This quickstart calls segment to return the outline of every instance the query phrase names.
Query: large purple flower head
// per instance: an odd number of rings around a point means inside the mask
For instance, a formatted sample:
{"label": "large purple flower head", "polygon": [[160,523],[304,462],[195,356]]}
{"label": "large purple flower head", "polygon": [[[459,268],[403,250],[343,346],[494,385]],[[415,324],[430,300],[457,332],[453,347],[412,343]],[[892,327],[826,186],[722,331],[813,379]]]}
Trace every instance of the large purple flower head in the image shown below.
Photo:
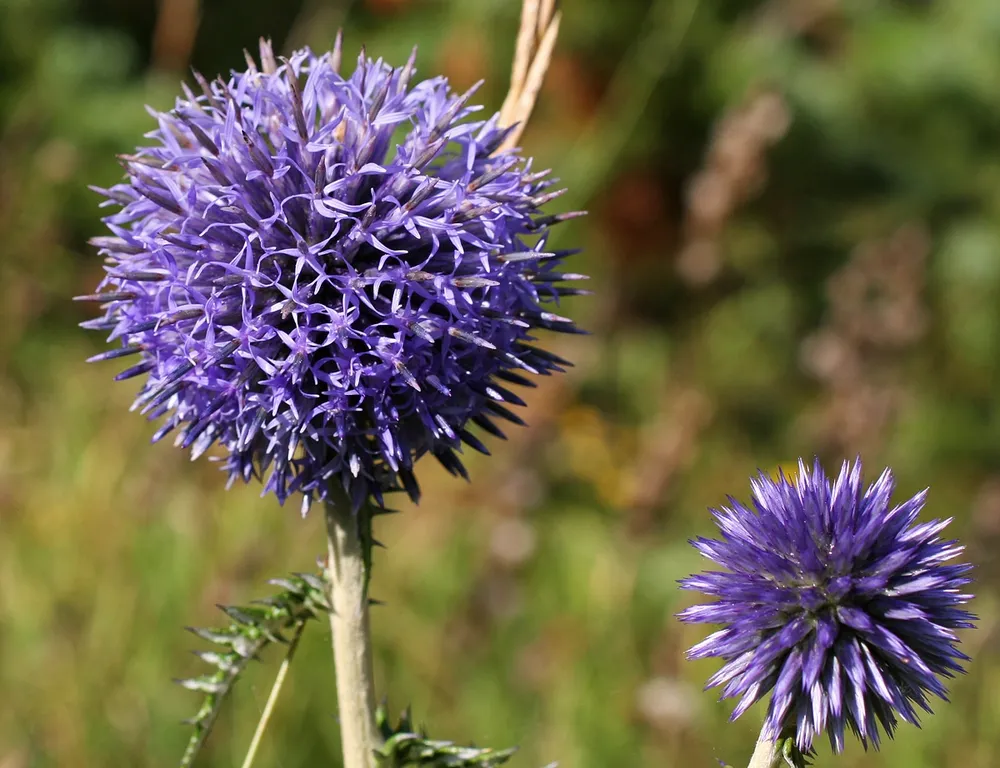
{"label": "large purple flower head", "polygon": [[512,151],[497,151],[508,132],[493,119],[473,121],[467,95],[455,95],[442,77],[411,84],[413,60],[399,70],[361,55],[355,72],[341,76],[339,43],[332,53],[318,56],[305,49],[278,63],[263,42],[260,68],[248,57],[248,70],[210,83],[199,77],[200,95],[187,90],[169,113],[153,113],[160,127],[148,135],[150,145],[123,159],[128,179],[103,193],[119,209],[104,220],[114,235],[95,239],[109,266],[97,294],[85,298],[104,302],[104,315],[83,326],[108,331],[119,346],[95,359],[137,355],[139,362],[116,377],[147,376],[135,405],[152,418],[165,417],[154,441],[177,429],[176,442],[198,456],[215,443],[224,447],[230,480],[260,476],[280,500],[302,491],[305,506],[340,482],[355,504],[398,486],[417,497],[412,463],[429,451],[453,473],[465,474],[457,453],[463,444],[486,451],[469,426],[502,436],[493,419],[519,420],[504,403],[522,404],[504,385],[528,383],[522,373],[547,374],[565,362],[530,343],[537,328],[574,332],[573,323],[546,308],[560,296],[576,292],[558,283],[582,277],[557,271],[564,253],[545,250],[549,226],[574,214],[541,215],[551,181]]}
{"label": "large purple flower head", "polygon": [[888,469],[865,490],[862,486],[861,463],[844,464],[838,477],[831,483],[817,461],[811,471],[801,461],[794,481],[781,474],[776,482],[762,473],[752,484],[752,509],[730,498],[730,507],[712,511],[722,534],[720,541],[700,538],[692,543],[702,555],[729,570],[708,572],[682,580],[682,587],[716,596],[717,602],[691,607],[679,614],[682,620],[727,625],[688,651],[689,658],[720,657],[727,662],[709,681],[708,686],[723,686],[722,697],[741,697],[732,720],[773,689],[765,723],[765,735],[773,739],[793,737],[800,750],[811,751],[814,739],[826,729],[835,752],[843,750],[845,725],[866,745],[879,746],[879,725],[892,737],[898,718],[917,723],[914,704],[929,712],[927,693],[945,698],[946,690],[938,676],[952,677],[967,657],[958,650],[955,629],[972,627],[973,616],[961,608],[971,597],[961,591],[968,582],[969,564],[946,564],[964,548],[938,537],[949,521],[915,522],[926,498],[926,490],[899,505],[889,507],[895,481]]}

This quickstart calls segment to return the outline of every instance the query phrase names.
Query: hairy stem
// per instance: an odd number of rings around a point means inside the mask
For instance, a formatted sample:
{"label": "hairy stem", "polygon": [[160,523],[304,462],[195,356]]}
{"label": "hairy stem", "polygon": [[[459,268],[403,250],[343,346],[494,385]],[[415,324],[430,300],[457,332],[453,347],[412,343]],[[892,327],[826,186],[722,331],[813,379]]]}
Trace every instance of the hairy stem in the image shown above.
{"label": "hairy stem", "polygon": [[805,768],[805,758],[795,744],[794,735],[786,730],[776,738],[767,734],[766,725],[762,730],[749,764],[747,768]]}
{"label": "hairy stem", "polygon": [[780,757],[780,743],[771,738],[767,738],[763,736],[757,741],[755,749],[750,761],[748,768],[778,768]]}
{"label": "hairy stem", "polygon": [[303,631],[305,627],[305,621],[301,621],[296,627],[294,636],[290,642],[285,658],[280,667],[271,691],[252,739],[241,768],[251,768],[254,761],[264,732],[268,724],[278,697],[282,688]]}
{"label": "hairy stem", "polygon": [[367,587],[365,542],[362,535],[364,509],[355,515],[346,496],[338,495],[328,499],[325,506],[328,543],[332,642],[335,664],[340,726],[345,768],[375,768],[375,750],[379,745],[375,720],[376,705],[373,682]]}

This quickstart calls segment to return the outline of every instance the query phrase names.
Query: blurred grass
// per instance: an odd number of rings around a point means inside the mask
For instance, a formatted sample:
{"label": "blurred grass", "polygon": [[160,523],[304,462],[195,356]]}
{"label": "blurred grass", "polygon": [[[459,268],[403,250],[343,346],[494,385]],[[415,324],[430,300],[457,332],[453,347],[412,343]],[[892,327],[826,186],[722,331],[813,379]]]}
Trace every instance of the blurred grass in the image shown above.
{"label": "blurred grass", "polygon": [[[425,503],[379,523],[374,595],[388,603],[374,614],[379,687],[398,708],[409,702],[435,735],[493,745],[522,744],[517,766],[711,765],[746,761],[761,713],[724,726],[730,708],[700,689],[714,662],[685,663],[682,651],[704,634],[671,618],[689,599],[674,582],[700,566],[685,539],[711,530],[706,508],[746,491],[748,474],[817,453],[830,463],[863,451],[872,472],[891,462],[904,495],[931,485],[929,515],[951,516],[977,567],[980,629],[965,638],[974,662],[922,729],[906,728],[878,754],[851,745],[838,765],[986,768],[1000,764],[1000,657],[997,642],[1000,517],[1000,8],[993,0],[644,2],[566,1],[562,42],[526,140],[527,150],[573,185],[568,207],[587,207],[592,215],[559,234],[561,245],[585,244],[576,269],[592,274],[596,296],[568,307],[595,335],[562,343],[578,368],[529,392],[528,421],[491,459],[472,461],[473,484],[461,485],[425,466]],[[74,327],[88,312],[67,299],[94,286],[101,266],[85,240],[100,231],[96,201],[85,185],[112,183],[119,173],[113,154],[132,148],[151,125],[142,104],[167,107],[178,87],[177,57],[190,39],[193,64],[209,74],[235,67],[260,34],[285,44],[325,45],[345,23],[347,44],[400,62],[417,42],[422,73],[444,71],[461,87],[486,76],[483,98],[494,109],[502,101],[518,12],[515,2],[202,2],[200,25],[153,42],[178,3],[125,0],[0,0],[0,768],[172,765],[182,751],[196,698],[169,681],[199,670],[183,626],[216,623],[215,603],[257,598],[267,577],[310,568],[322,548],[316,516],[303,520],[247,487],[228,490],[211,462],[192,463],[168,445],[147,446],[152,427],[127,410],[134,389],[111,383],[112,369],[82,362],[101,342]],[[307,633],[259,759],[259,765],[338,764],[330,654],[319,626]],[[242,756],[278,660],[266,659],[236,691],[204,756],[204,765],[231,765]],[[835,762],[824,748],[816,764]]]}

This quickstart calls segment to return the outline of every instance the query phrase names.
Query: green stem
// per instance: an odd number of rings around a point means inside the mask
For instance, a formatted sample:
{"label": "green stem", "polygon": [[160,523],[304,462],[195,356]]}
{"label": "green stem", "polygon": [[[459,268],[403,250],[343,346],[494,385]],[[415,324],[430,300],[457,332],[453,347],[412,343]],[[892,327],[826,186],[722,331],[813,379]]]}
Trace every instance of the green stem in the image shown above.
{"label": "green stem", "polygon": [[289,644],[286,655],[280,667],[249,747],[241,768],[251,768],[254,761],[264,732],[268,724],[289,669],[305,626],[305,620],[296,625],[295,633]]}
{"label": "green stem", "polygon": [[341,737],[345,768],[375,768],[375,750],[379,745],[375,720],[376,705],[373,681],[367,586],[367,559],[361,527],[366,510],[354,513],[345,494],[332,494],[325,506],[328,543],[332,642],[335,663]]}

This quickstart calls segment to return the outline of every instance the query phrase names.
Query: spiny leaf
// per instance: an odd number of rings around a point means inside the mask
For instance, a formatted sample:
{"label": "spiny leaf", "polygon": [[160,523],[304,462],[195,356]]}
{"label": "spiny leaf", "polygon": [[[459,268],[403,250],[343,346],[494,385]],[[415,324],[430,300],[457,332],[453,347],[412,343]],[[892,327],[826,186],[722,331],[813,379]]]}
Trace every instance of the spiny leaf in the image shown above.
{"label": "spiny leaf", "polygon": [[269,583],[282,588],[280,592],[246,606],[218,606],[232,619],[228,627],[211,629],[187,628],[202,639],[221,647],[219,651],[195,651],[198,657],[215,669],[211,673],[177,681],[186,688],[204,694],[202,704],[196,715],[187,721],[194,729],[187,748],[180,762],[180,768],[190,768],[209,735],[224,701],[251,660],[258,658],[262,650],[272,643],[287,642],[282,633],[330,611],[326,593],[327,583],[323,575],[296,574],[290,577],[273,579]]}
{"label": "spiny leaf", "polygon": [[267,621],[269,612],[265,609],[248,606],[243,607],[220,605],[219,608],[232,618],[235,622],[248,627],[255,627],[260,626]]}
{"label": "spiny leaf", "polygon": [[379,768],[492,768],[506,763],[516,750],[515,748],[500,750],[460,746],[448,741],[432,740],[422,730],[418,733],[414,730],[409,709],[404,710],[397,725],[393,727],[384,704],[376,711],[376,722],[385,743],[376,752]]}
{"label": "spiny leaf", "polygon": [[309,589],[318,591],[325,594],[324,591],[327,586],[324,576],[317,576],[313,574],[301,574],[297,573],[293,575],[302,581]]}
{"label": "spiny leaf", "polygon": [[194,654],[208,664],[223,672],[229,672],[235,669],[231,662],[230,654],[222,654],[211,651],[195,651]]}
{"label": "spiny leaf", "polygon": [[178,683],[189,690],[213,694],[221,693],[225,687],[225,681],[217,675],[204,675],[196,678],[178,679]]}

